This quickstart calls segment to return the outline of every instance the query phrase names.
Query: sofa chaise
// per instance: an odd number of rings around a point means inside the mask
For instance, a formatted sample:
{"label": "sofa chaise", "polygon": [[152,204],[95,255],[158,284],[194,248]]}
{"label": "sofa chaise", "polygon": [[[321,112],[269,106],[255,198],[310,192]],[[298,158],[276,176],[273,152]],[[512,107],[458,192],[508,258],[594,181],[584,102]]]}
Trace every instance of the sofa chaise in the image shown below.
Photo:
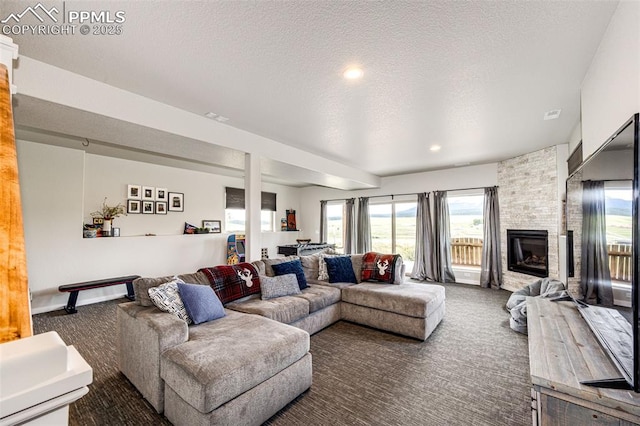
{"label": "sofa chaise", "polygon": [[[261,424],[310,387],[312,382],[312,368],[309,336],[341,319],[423,340],[427,338],[443,318],[445,311],[444,286],[403,281],[404,265],[398,255],[387,272],[387,283],[362,281],[363,275],[377,267],[364,255],[341,256],[317,253],[309,256],[294,256],[256,261],[249,264],[204,268],[195,273],[155,278],[139,278],[133,282],[137,300],[119,305],[117,310],[118,356],[119,368],[155,409],[177,425],[216,424]],[[159,310],[149,293],[173,281],[211,286],[224,304],[224,317],[192,326],[176,315]],[[297,282],[304,281],[307,288],[295,289],[295,294],[265,299],[266,284],[280,276]],[[344,263],[346,256],[352,275],[347,282],[326,277],[327,264]],[[240,294],[226,281],[236,278],[236,273],[247,285]],[[242,268],[254,270],[257,285],[253,285],[235,268]],[[297,274],[283,274],[292,264]],[[223,268],[228,274],[220,278]],[[263,289],[258,288],[262,279]]]}

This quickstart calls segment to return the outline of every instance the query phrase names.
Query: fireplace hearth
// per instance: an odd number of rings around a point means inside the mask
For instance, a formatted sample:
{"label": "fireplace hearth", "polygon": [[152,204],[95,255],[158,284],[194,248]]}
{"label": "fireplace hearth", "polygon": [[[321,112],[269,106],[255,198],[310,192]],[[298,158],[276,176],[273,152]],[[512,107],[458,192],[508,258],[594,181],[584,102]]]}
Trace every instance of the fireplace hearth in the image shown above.
{"label": "fireplace hearth", "polygon": [[544,230],[507,230],[507,252],[508,270],[539,277],[548,277],[548,231]]}

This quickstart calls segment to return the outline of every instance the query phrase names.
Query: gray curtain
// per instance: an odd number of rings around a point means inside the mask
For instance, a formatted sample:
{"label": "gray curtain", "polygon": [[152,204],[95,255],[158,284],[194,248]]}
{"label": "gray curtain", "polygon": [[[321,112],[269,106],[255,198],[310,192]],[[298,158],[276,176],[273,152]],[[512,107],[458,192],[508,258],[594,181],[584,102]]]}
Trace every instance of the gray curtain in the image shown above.
{"label": "gray curtain", "polygon": [[499,289],[502,283],[500,227],[499,216],[498,190],[496,186],[484,189],[483,228],[483,240],[480,283],[481,287]]}
{"label": "gray curtain", "polygon": [[613,296],[610,272],[608,262],[608,254],[606,240],[605,203],[604,181],[584,181],[583,185],[582,208],[583,217],[582,228],[581,273],[581,287],[585,302],[592,304],[598,304],[608,306],[613,305]]}
{"label": "gray curtain", "polygon": [[455,282],[455,278],[452,267],[451,258],[451,246],[450,227],[449,212],[447,200],[447,191],[435,191],[434,194],[434,251],[434,270],[436,274],[435,280],[443,283],[450,282]]}
{"label": "gray curtain", "polygon": [[327,201],[321,199],[320,204],[320,220],[319,243],[327,243]]}
{"label": "gray curtain", "polygon": [[358,201],[358,211],[356,239],[356,253],[365,253],[371,251],[371,231],[369,213],[369,197],[360,197]]}
{"label": "gray curtain", "polygon": [[344,254],[353,254],[356,248],[355,229],[355,199],[351,198],[346,200],[345,205],[345,218],[344,241]]}
{"label": "gray curtain", "polygon": [[436,275],[434,271],[433,256],[433,238],[431,221],[430,200],[429,194],[423,193],[419,193],[418,197],[416,219],[416,233],[415,260],[411,276],[413,279],[436,281]]}

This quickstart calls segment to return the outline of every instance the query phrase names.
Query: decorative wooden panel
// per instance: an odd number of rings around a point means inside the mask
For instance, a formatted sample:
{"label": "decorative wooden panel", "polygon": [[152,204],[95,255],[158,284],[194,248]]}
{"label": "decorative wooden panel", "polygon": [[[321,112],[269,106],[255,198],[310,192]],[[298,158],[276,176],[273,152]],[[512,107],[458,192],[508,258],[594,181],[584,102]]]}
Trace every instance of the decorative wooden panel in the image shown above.
{"label": "decorative wooden panel", "polygon": [[7,68],[0,63],[0,343],[25,337],[32,335],[25,247],[16,150],[9,81]]}

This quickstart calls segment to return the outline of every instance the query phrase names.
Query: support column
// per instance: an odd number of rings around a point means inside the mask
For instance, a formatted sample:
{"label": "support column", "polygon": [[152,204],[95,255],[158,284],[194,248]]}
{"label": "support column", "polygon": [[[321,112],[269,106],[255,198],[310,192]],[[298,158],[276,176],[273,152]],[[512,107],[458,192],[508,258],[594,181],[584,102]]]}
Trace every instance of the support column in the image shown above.
{"label": "support column", "polygon": [[[10,76],[14,56],[7,53],[7,38],[3,36],[0,40],[0,107],[0,343],[32,336],[32,330],[25,245],[16,149],[11,99]],[[17,54],[17,46],[13,52]],[[8,66],[3,62],[8,61]]]}
{"label": "support column", "polygon": [[13,60],[16,60],[18,57],[18,47],[11,38],[1,35],[0,36],[0,64],[6,65],[8,72],[9,83],[10,91],[11,96],[16,93],[16,86],[12,84],[13,82],[12,74],[13,68]]}
{"label": "support column", "polygon": [[245,153],[245,208],[246,230],[245,251],[246,261],[249,262],[261,259],[261,179],[260,156],[256,154]]}

